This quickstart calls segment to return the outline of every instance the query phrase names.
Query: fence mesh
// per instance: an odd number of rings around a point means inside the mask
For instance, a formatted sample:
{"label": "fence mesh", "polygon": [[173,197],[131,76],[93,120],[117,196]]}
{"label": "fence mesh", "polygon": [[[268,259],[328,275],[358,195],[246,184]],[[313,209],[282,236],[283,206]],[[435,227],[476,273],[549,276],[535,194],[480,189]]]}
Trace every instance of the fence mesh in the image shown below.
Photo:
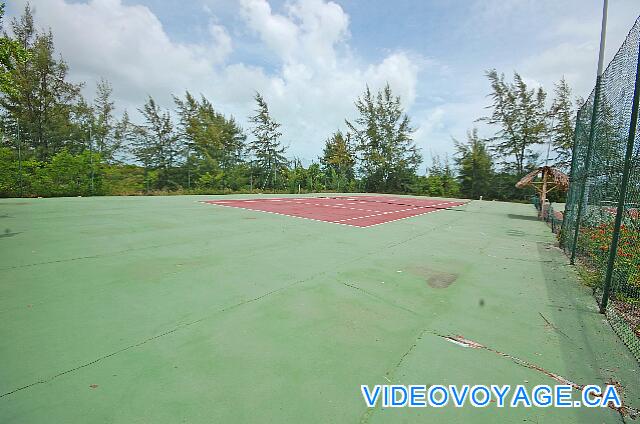
{"label": "fence mesh", "polygon": [[537,195],[531,196],[531,201],[538,211],[539,216],[549,225],[551,229],[554,234],[559,234],[562,227],[563,214],[562,209],[558,210],[557,211],[553,204],[548,203],[544,206],[544,210],[541,211],[542,207],[540,199]]}
{"label": "fence mesh", "polygon": [[[634,113],[634,92],[636,88],[640,34],[640,18],[638,18],[625,40],[578,113],[569,188],[561,235],[561,243],[573,260],[580,262],[602,308],[606,307],[606,313],[614,329],[640,362],[640,137],[633,134],[637,127],[637,117]],[[617,248],[609,257],[617,237]]]}

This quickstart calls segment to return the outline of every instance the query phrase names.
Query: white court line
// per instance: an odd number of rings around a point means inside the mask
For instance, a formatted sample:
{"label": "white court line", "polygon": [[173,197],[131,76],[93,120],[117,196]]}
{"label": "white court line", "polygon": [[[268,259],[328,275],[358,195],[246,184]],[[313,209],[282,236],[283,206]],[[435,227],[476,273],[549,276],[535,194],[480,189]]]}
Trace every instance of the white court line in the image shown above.
{"label": "white court line", "polygon": [[[353,208],[345,206],[340,206],[337,204],[333,205],[329,204],[317,203],[309,203],[308,200],[310,199],[293,199],[291,200],[283,200],[284,202],[297,204],[302,205],[306,205],[326,207],[332,207],[353,210],[368,212],[382,212],[380,211],[371,209],[367,209]],[[303,202],[302,200],[307,200]]]}
{"label": "white court line", "polygon": [[[376,212],[378,215],[370,215],[359,217],[355,217],[337,221],[330,221],[333,222],[341,222],[349,220],[364,218],[399,212],[403,212],[411,210],[422,209],[431,209],[442,205],[454,203],[456,202],[447,202],[426,206],[414,206],[411,208],[399,210],[389,211],[384,212],[384,211],[373,209],[364,209],[341,206],[339,206],[343,204],[335,204],[335,205],[319,203],[312,203],[301,201],[302,200],[309,200],[307,199],[295,198],[290,200],[280,199],[284,202],[291,203],[308,205],[312,206],[329,207],[333,207],[346,209],[367,212]],[[372,203],[365,201],[360,201],[356,203]],[[377,202],[375,203],[390,204],[385,202]]]}
{"label": "white court line", "polygon": [[[419,216],[426,214],[433,213],[441,211],[452,210],[452,208],[465,205],[470,202],[467,201],[460,204],[455,205],[445,208],[434,209],[425,211],[425,212],[405,217],[402,217],[381,222],[373,224],[366,226],[357,226],[360,228],[368,228],[393,222],[401,220],[413,218]],[[457,203],[455,202],[449,202],[452,203]]]}
{"label": "white court line", "polygon": [[[306,217],[257,209],[246,208],[239,206],[220,204],[223,202],[235,202],[240,201],[250,203],[254,203],[258,201],[252,200],[237,199],[229,201],[198,201],[201,203],[233,208],[256,212],[263,212],[283,216],[299,218],[319,222],[338,224],[355,228],[368,228],[396,221],[415,217],[442,210],[449,210],[449,207],[443,208],[437,208],[435,207],[449,204],[453,207],[462,206],[469,202],[455,204],[460,202],[445,202],[429,206],[422,206],[395,211],[391,211],[383,212],[375,210],[368,210],[353,208],[345,208],[354,210],[376,212],[381,212],[376,214],[351,218],[340,220],[325,220]],[[424,212],[409,216],[393,219],[378,223],[364,226],[358,225],[352,225],[345,222],[348,221],[384,215],[399,212],[404,212],[418,209],[431,209]],[[278,200],[289,202],[296,200],[305,201],[310,198],[279,198]],[[333,206],[335,205],[317,204],[302,202],[297,203],[301,204],[323,206]],[[273,199],[260,199],[259,201],[265,200],[275,200]],[[362,203],[367,201],[360,201]]]}
{"label": "white court line", "polygon": [[253,212],[257,212],[268,213],[282,216],[291,217],[309,220],[318,222],[329,223],[347,226],[353,228],[366,228],[366,226],[361,226],[331,221],[317,219],[306,217],[287,214],[256,209],[244,208],[239,206],[227,205],[216,203],[212,203],[205,201],[199,201],[199,203],[230,208],[240,209]]}
{"label": "white court line", "polygon": [[381,211],[374,210],[355,208],[348,207],[344,206],[333,205],[317,203],[301,202],[293,202],[293,203],[297,204],[301,204],[315,206],[328,207],[332,207],[345,209],[361,211],[368,212],[379,212]]}
{"label": "white court line", "polygon": [[[376,214],[357,217],[350,218],[337,221],[335,222],[342,222],[373,217],[402,212],[405,212],[413,210],[425,209],[422,207],[414,207],[412,208],[402,209],[400,210],[383,212]],[[447,202],[443,203],[435,204],[427,208],[436,209],[436,207],[448,204],[452,204],[455,202]],[[419,214],[412,216],[418,216]]]}
{"label": "white court line", "polygon": [[398,218],[366,226],[358,227],[361,228],[368,228],[400,220],[408,219],[412,218],[426,214],[433,213],[441,211],[452,210],[451,207],[452,208],[465,205],[469,202],[465,202],[458,205],[452,206],[448,208],[443,208],[430,210],[423,213],[418,214],[405,217]]}

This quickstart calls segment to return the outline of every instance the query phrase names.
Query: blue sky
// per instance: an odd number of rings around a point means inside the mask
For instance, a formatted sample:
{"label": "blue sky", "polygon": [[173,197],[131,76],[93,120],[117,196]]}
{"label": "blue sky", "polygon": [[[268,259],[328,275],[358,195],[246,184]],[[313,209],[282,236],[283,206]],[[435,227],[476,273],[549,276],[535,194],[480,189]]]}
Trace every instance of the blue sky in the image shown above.
{"label": "blue sky", "polygon": [[[587,97],[595,78],[602,0],[426,0],[422,1],[290,0],[186,0],[179,2],[156,0],[33,0],[38,26],[52,29],[58,51],[70,65],[70,79],[87,82],[83,94],[92,99],[96,81],[103,76],[112,83],[119,112],[126,108],[133,116],[148,94],[154,96],[164,107],[172,107],[171,96],[188,90],[206,95],[222,113],[233,114],[245,127],[253,106],[252,95],[257,89],[266,97],[275,119],[282,123],[283,140],[289,147],[289,155],[299,157],[307,163],[319,156],[325,139],[336,129],[344,129],[344,119],[354,116],[353,100],[368,85],[375,89],[388,82],[401,98],[416,130],[415,139],[425,157],[425,167],[434,155],[453,154],[452,137],[464,139],[466,131],[486,112],[488,85],[483,73],[491,67],[510,75],[515,69],[532,85],[540,85],[549,91],[564,74],[576,96]],[[610,0],[606,61],[611,58],[640,12],[637,0]],[[15,16],[26,3],[22,0],[8,2],[8,16]],[[488,135],[491,129],[481,127],[481,133]]]}

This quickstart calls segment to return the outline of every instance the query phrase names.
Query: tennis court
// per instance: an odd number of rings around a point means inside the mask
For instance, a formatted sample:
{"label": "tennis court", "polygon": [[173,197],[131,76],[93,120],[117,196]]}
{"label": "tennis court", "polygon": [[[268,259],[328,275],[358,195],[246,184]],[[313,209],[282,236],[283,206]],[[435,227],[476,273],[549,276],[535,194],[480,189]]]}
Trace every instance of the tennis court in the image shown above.
{"label": "tennis court", "polygon": [[392,196],[364,196],[343,196],[307,198],[278,198],[230,200],[208,200],[203,203],[273,213],[277,214],[358,227],[368,227],[463,205],[465,201],[453,201],[441,199],[422,199]]}
{"label": "tennis court", "polygon": [[[322,423],[485,422],[620,423],[621,412],[606,408],[524,408],[470,407],[367,409],[360,390],[360,384],[524,384],[557,384],[560,377],[577,385],[617,383],[623,395],[627,421],[633,408],[640,408],[640,367],[597,310],[590,289],[583,286],[532,205],[451,199],[329,195],[317,196],[231,196],[112,197],[0,200],[0,423]],[[349,226],[317,221],[332,217],[295,215],[300,208],[344,214],[337,204],[380,212],[419,207],[420,214],[379,225],[363,219]],[[366,216],[367,211],[352,211],[354,217]],[[268,201],[272,197],[291,201]]]}

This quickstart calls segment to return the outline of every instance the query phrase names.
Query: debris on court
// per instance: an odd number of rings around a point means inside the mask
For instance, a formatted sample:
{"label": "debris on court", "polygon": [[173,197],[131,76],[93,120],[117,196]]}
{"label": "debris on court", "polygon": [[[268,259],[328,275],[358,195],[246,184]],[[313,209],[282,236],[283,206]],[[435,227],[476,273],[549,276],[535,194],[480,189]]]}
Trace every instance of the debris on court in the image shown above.
{"label": "debris on court", "polygon": [[[526,361],[507,353],[496,350],[471,340],[467,339],[460,335],[446,336],[441,335],[439,336],[459,346],[482,349],[510,359],[517,364],[540,372],[555,380],[558,383],[570,386],[577,391],[581,391],[585,386],[574,382],[564,377],[549,371],[538,365]],[[618,382],[610,380],[608,384],[616,386],[617,391],[620,395],[622,400],[622,406],[616,407],[609,403],[609,408],[616,410],[624,417],[635,419],[640,416],[640,409],[633,408],[624,404],[623,388]]]}

